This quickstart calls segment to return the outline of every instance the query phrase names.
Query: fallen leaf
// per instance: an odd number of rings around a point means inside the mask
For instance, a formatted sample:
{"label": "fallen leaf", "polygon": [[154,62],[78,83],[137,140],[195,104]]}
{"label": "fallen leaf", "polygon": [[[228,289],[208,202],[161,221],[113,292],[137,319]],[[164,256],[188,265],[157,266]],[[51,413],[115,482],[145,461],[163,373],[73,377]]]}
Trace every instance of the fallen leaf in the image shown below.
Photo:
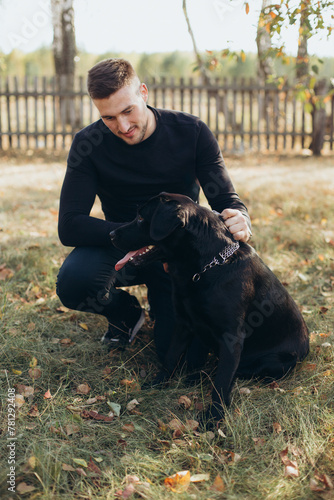
{"label": "fallen leaf", "polygon": [[32,358],[29,364],[30,368],[35,368],[37,366],[38,362],[39,361],[35,358],[37,357],[32,357]]}
{"label": "fallen leaf", "polygon": [[[212,441],[215,437],[215,433],[211,431],[208,431],[202,434],[202,436],[206,439],[208,440],[206,441]],[[220,432],[226,437],[222,431]],[[218,435],[219,433],[220,428],[218,431]]]}
{"label": "fallen leaf", "polygon": [[76,470],[76,471],[80,476],[87,477],[87,475],[85,471],[83,470],[85,469],[83,469],[79,467],[79,468],[74,469]]}
{"label": "fallen leaf", "polygon": [[51,399],[52,397],[51,392],[50,394],[50,390],[47,390],[45,394],[44,393],[44,398],[47,399]]}
{"label": "fallen leaf", "polygon": [[289,465],[285,466],[285,471],[284,475],[287,477],[297,477],[299,476],[299,472],[297,464],[293,465]]}
{"label": "fallen leaf", "polygon": [[28,468],[33,469],[31,470],[35,469],[37,462],[37,460],[35,456],[30,456],[30,457],[27,462],[27,464]]}
{"label": "fallen leaf", "polygon": [[280,456],[283,463],[285,467],[285,470],[284,475],[287,477],[297,477],[299,476],[299,472],[298,465],[296,461],[293,461],[288,458],[288,447],[280,453]]}
{"label": "fallen leaf", "polygon": [[190,482],[199,482],[206,481],[210,479],[210,474],[208,473],[204,473],[200,474],[196,474],[191,476],[190,478]]}
{"label": "fallen leaf", "polygon": [[269,386],[270,389],[275,389],[279,388],[279,384],[275,381],[274,381],[270,383]]}
{"label": "fallen leaf", "polygon": [[184,492],[188,489],[190,482],[190,480],[191,476],[190,471],[181,471],[179,472],[166,478],[165,477],[164,483],[165,487],[176,493],[179,493]]}
{"label": "fallen leaf", "polygon": [[72,466],[65,463],[63,463],[62,466],[62,470],[66,471],[70,471],[74,472],[75,470],[76,469]]}
{"label": "fallen leaf", "polygon": [[68,308],[64,306],[59,306],[61,307],[56,308],[56,311],[60,313],[65,313],[70,311],[70,309],[68,309]]}
{"label": "fallen leaf", "polygon": [[192,403],[189,397],[185,396],[180,396],[178,400],[178,404],[184,407],[184,409],[188,409],[190,408]]}
{"label": "fallen leaf", "polygon": [[138,476],[134,475],[126,475],[123,480],[122,483],[126,483],[127,484],[132,483],[136,483],[140,482],[140,480]]}
{"label": "fallen leaf", "polygon": [[22,371],[20,370],[12,369],[12,373],[16,375],[22,375]]}
{"label": "fallen leaf", "polygon": [[199,422],[194,420],[188,419],[186,419],[186,423],[185,426],[187,430],[190,430],[195,431],[199,426]]}
{"label": "fallen leaf", "polygon": [[136,491],[134,486],[131,482],[130,484],[126,486],[126,488],[122,491],[123,490],[118,490],[115,495],[116,497],[126,499],[133,495],[135,492]]}
{"label": "fallen leaf", "polygon": [[35,487],[24,482],[22,482],[18,484],[16,489],[19,494],[22,495],[28,493],[29,493],[35,490]]}
{"label": "fallen leaf", "polygon": [[134,432],[135,428],[133,424],[134,423],[129,423],[131,424],[125,424],[122,428],[123,431],[126,432],[130,432],[128,433]]}
{"label": "fallen leaf", "polygon": [[69,436],[76,433],[80,431],[80,427],[77,425],[73,424],[69,424],[65,426],[65,428],[67,436]]}
{"label": "fallen leaf", "polygon": [[265,443],[265,439],[263,438],[252,438],[254,442],[254,445],[259,447],[264,445]]}
{"label": "fallen leaf", "polygon": [[88,394],[91,390],[91,389],[86,382],[82,384],[78,385],[76,391],[79,394]]}
{"label": "fallen leaf", "polygon": [[128,387],[132,385],[134,381],[134,379],[128,380],[130,379],[123,379],[120,381],[120,385],[122,386],[126,386]]}
{"label": "fallen leaf", "polygon": [[110,407],[114,414],[118,417],[120,416],[121,406],[119,404],[108,401],[107,402],[108,406]]}
{"label": "fallen leaf", "polygon": [[140,404],[136,399],[134,399],[130,401],[127,405],[127,410],[130,411],[134,410],[136,407],[136,406]]}
{"label": "fallen leaf", "polygon": [[89,419],[97,420],[107,422],[111,422],[113,419],[113,417],[100,414],[96,411],[93,410],[89,411],[83,410],[80,414],[82,418]]}
{"label": "fallen leaf", "polygon": [[83,459],[77,458],[72,458],[73,462],[78,465],[82,465],[80,466],[87,468],[88,466],[87,462]]}
{"label": "fallen leaf", "polygon": [[17,394],[21,394],[26,397],[30,397],[33,396],[34,392],[34,388],[31,386],[27,386],[22,384],[18,384],[16,387],[16,390]]}
{"label": "fallen leaf", "polygon": [[243,394],[247,395],[251,394],[251,390],[248,388],[241,388],[239,392],[241,393],[239,394]]}
{"label": "fallen leaf", "polygon": [[4,281],[13,277],[14,276],[14,272],[13,270],[6,267],[6,264],[2,264],[1,266],[0,264],[0,280],[3,281]]}
{"label": "fallen leaf", "polygon": [[102,475],[102,471],[93,461],[91,456],[90,459],[88,463],[88,469],[96,475]]}
{"label": "fallen leaf", "polygon": [[317,364],[315,363],[305,363],[304,368],[304,370],[310,371],[314,371],[317,367]]}
{"label": "fallen leaf", "polygon": [[281,426],[278,422],[274,422],[276,423],[273,423],[273,429],[274,433],[280,434],[278,433],[282,432],[282,430]]}
{"label": "fallen leaf", "polygon": [[17,394],[15,396],[15,407],[20,408],[22,407],[25,402],[24,397],[23,395]]}
{"label": "fallen leaf", "polygon": [[79,323],[79,326],[86,331],[90,330],[89,329],[86,323]]}
{"label": "fallen leaf", "polygon": [[34,380],[35,380],[41,377],[42,373],[41,369],[36,367],[37,368],[30,368],[28,371],[29,376]]}
{"label": "fallen leaf", "polygon": [[39,417],[40,414],[38,409],[37,404],[35,404],[29,409],[28,414],[28,416],[33,417]]}
{"label": "fallen leaf", "polygon": [[65,345],[72,345],[75,343],[71,340],[73,339],[67,338],[62,339],[60,340],[60,344]]}
{"label": "fallen leaf", "polygon": [[217,475],[212,486],[211,485],[211,489],[216,491],[223,492],[225,491],[225,485],[223,479],[218,475]]}
{"label": "fallen leaf", "polygon": [[170,429],[175,431],[176,430],[184,430],[185,426],[184,425],[180,420],[176,419],[172,419],[167,425]]}

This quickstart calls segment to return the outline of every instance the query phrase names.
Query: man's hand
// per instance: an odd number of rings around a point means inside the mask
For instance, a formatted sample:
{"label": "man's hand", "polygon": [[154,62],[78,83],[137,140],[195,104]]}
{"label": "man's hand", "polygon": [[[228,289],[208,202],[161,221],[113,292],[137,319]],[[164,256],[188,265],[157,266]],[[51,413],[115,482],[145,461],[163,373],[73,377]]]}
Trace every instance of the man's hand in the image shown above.
{"label": "man's hand", "polygon": [[251,235],[251,233],[247,224],[246,219],[242,213],[238,210],[234,209],[226,209],[220,214],[223,216],[225,224],[228,228],[232,235],[233,235],[234,239],[243,242],[247,242]]}

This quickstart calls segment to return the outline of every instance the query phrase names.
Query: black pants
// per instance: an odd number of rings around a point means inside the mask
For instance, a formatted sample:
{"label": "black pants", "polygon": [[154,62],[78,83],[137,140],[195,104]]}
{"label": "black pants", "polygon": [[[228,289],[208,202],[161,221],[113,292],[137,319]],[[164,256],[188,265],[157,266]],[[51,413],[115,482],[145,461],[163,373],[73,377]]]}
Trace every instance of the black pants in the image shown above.
{"label": "black pants", "polygon": [[126,319],[128,308],[133,299],[127,292],[118,288],[134,285],[143,284],[147,286],[149,303],[155,319],[154,334],[157,353],[162,362],[169,345],[175,322],[172,302],[171,283],[170,277],[164,270],[161,262],[155,262],[138,270],[127,266],[118,272],[113,269],[117,261],[125,254],[114,247],[78,247],[71,252],[64,262],[58,274],[57,293],[62,303],[67,307],[76,310],[98,314],[105,316],[111,323],[117,319]]}

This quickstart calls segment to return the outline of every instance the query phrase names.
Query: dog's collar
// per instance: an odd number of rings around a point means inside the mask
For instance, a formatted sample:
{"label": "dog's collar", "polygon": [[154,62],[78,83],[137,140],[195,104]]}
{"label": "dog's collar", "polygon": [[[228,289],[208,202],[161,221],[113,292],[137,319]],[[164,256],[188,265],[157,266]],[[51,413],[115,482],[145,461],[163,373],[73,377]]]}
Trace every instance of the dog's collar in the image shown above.
{"label": "dog's collar", "polygon": [[[204,266],[203,270],[198,273],[194,274],[191,281],[195,282],[199,281],[201,277],[201,274],[205,273],[207,270],[217,265],[223,265],[225,264],[227,259],[232,256],[235,251],[239,249],[240,246],[238,242],[232,244],[227,247],[221,252],[218,255],[218,257],[215,256],[212,261]],[[221,261],[217,260],[219,256],[223,260]]]}

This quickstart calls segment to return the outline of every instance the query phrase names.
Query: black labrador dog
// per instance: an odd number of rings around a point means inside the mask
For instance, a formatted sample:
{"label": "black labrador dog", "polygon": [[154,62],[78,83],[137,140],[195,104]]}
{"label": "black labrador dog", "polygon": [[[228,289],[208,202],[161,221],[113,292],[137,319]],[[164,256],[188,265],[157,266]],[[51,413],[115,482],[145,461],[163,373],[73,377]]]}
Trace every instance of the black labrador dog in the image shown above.
{"label": "black labrador dog", "polygon": [[218,364],[212,394],[212,404],[206,416],[218,420],[223,417],[225,405],[229,404],[231,391],[235,377],[250,378],[279,379],[289,372],[309,353],[309,337],[307,328],[298,307],[279,280],[265,264],[250,245],[234,240],[220,215],[196,203],[185,195],[163,193],[151,199],[141,207],[135,220],[117,229],[110,234],[111,240],[117,248],[130,252],[115,266],[118,270],[128,261],[135,266],[141,266],[158,259],[168,263],[168,269],[173,285],[173,294],[176,316],[176,330],[173,334],[170,347],[166,355],[164,370],[157,376],[157,381],[167,380],[173,373],[180,358],[196,335],[218,356]]}

